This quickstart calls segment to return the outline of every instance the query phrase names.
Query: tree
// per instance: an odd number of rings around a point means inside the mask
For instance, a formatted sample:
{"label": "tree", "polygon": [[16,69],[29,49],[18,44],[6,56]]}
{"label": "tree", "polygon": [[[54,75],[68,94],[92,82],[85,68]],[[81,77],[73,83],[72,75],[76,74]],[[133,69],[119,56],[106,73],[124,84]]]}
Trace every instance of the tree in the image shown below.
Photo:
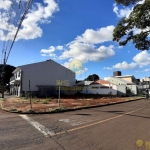
{"label": "tree", "polygon": [[[117,41],[121,47],[122,46],[126,45],[128,42],[132,41],[136,48],[140,50],[149,50],[150,46],[150,40],[148,36],[150,33],[150,0],[144,0],[146,1],[142,4],[138,4],[136,3],[143,0],[115,0],[117,4],[121,4],[125,6],[134,5],[133,9],[128,18],[122,18],[118,23],[113,33],[113,41]],[[135,30],[137,31],[139,32],[135,32]]]}
{"label": "tree", "polygon": [[[4,86],[6,86],[6,84],[9,84],[10,80],[10,78],[14,75],[12,73],[15,69],[16,67],[10,65],[6,65],[3,72],[4,79],[3,77],[4,82]],[[1,72],[3,66],[4,65],[0,64],[0,75],[2,75]],[[0,76],[0,84],[2,84],[2,76]]]}
{"label": "tree", "polygon": [[91,81],[95,81],[99,79],[99,76],[95,74],[91,75],[90,75],[84,80]]}

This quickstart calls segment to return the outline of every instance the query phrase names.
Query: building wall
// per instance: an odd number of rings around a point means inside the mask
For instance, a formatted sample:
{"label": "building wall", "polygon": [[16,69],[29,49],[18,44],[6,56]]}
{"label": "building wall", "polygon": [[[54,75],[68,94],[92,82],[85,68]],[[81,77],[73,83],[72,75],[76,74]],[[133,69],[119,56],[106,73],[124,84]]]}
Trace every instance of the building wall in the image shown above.
{"label": "building wall", "polygon": [[131,95],[137,95],[137,86],[135,85],[127,85],[127,89],[128,87],[131,91]]}
{"label": "building wall", "polygon": [[[126,91],[124,91],[124,87],[122,85],[125,85],[125,87],[129,88],[131,91],[132,92],[132,95],[137,95],[137,86],[136,85],[128,85],[122,81],[118,80],[117,78],[112,78],[112,77],[105,78],[105,80],[108,80],[110,83],[115,84],[118,86],[118,93],[124,92],[123,93],[126,93]],[[121,86],[120,85],[121,85]],[[123,89],[122,88],[123,88]],[[123,90],[123,91],[122,91]]]}
{"label": "building wall", "polygon": [[117,95],[122,96],[126,96],[126,85],[117,85]]}
{"label": "building wall", "polygon": [[30,81],[30,90],[33,91],[37,91],[38,89],[37,85],[54,85],[55,87],[57,80],[68,81],[69,85],[71,85],[75,84],[75,73],[70,70],[51,60],[43,62],[39,63],[38,63],[22,66],[21,65],[22,75],[22,91],[29,91],[29,79]]}
{"label": "building wall", "polygon": [[113,84],[118,85],[127,85],[122,81],[118,80],[117,78],[108,77],[103,79],[106,80]]}
{"label": "building wall", "polygon": [[129,82],[133,82],[132,77],[120,77],[120,78]]}
{"label": "building wall", "polygon": [[91,84],[93,85],[85,86],[84,88],[82,92],[82,93],[87,94],[95,94],[110,95],[117,95],[117,86],[112,84],[102,84],[104,85],[98,84]]}

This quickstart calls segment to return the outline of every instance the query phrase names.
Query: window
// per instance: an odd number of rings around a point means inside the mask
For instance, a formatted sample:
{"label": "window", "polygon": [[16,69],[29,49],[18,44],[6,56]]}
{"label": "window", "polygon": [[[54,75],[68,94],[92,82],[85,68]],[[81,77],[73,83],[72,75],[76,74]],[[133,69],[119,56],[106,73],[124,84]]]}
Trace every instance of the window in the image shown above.
{"label": "window", "polygon": [[19,78],[21,76],[21,72],[19,72],[18,75]]}

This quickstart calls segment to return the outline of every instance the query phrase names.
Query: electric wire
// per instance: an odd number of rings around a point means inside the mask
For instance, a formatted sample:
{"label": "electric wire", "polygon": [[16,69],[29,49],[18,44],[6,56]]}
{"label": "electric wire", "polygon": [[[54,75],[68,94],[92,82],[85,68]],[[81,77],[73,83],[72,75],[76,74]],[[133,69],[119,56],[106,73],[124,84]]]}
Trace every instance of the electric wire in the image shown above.
{"label": "electric wire", "polygon": [[[8,35],[9,31],[9,27],[7,27],[7,33],[8,31],[7,35],[5,32],[5,36],[8,36],[9,35],[9,37],[4,37],[8,39],[6,40],[4,40],[3,44],[2,53],[2,57],[1,62],[3,62],[3,67],[1,67],[1,76],[3,73],[3,71],[7,62],[8,59],[14,43],[15,41],[20,28],[21,28],[22,23],[25,18],[26,15],[31,5],[33,0],[28,0],[27,4],[25,7],[22,3],[21,0],[19,2],[18,8],[19,6],[20,12],[20,13],[16,13],[17,16],[15,18],[16,18],[16,22],[15,20],[10,21],[12,20],[10,18],[14,18],[13,17],[11,17],[11,9],[9,13],[9,19],[7,20],[7,25],[11,24],[11,22],[13,26],[14,24],[14,26],[13,30],[15,31],[11,31],[12,35],[9,34]],[[23,8],[23,5],[25,9],[21,18],[21,20],[20,17],[22,13],[21,8],[21,6],[22,6]],[[13,12],[13,7],[15,7],[15,5],[13,6],[12,4],[11,8],[12,6],[12,10]],[[7,50],[8,52],[7,57],[6,54]],[[2,12],[1,15],[3,15]],[[6,16],[6,11],[5,14]],[[16,28],[14,27],[17,26]],[[17,25],[18,23],[18,27]],[[3,61],[4,59],[4,63]],[[20,22],[19,20],[20,19]]]}

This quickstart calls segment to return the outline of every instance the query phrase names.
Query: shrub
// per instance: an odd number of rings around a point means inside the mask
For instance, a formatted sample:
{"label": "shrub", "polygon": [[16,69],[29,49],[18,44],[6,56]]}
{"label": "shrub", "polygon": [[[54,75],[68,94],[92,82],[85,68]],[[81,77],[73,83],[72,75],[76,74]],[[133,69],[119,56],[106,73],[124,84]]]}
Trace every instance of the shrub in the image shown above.
{"label": "shrub", "polygon": [[65,110],[69,110],[70,109],[64,106],[63,106],[59,108],[50,108],[46,111],[49,112],[60,112]]}
{"label": "shrub", "polygon": [[48,99],[46,99],[41,103],[44,104],[48,104],[49,103]]}
{"label": "shrub", "polygon": [[36,112],[32,109],[30,109],[26,112],[29,113],[34,113]]}
{"label": "shrub", "polygon": [[10,111],[15,112],[18,110],[15,108],[11,108]]}
{"label": "shrub", "polygon": [[86,107],[89,107],[91,105],[88,103],[87,102]]}

